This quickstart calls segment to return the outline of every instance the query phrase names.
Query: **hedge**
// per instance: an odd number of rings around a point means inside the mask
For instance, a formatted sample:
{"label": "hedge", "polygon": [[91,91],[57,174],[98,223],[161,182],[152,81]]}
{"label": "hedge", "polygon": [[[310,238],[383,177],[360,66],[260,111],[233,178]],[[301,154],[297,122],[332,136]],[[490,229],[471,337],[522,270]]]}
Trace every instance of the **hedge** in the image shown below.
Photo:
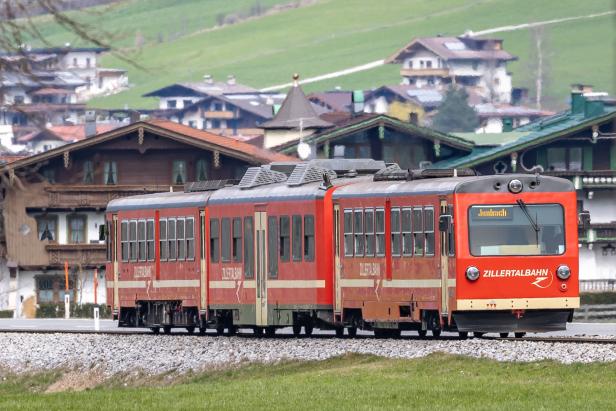
{"label": "hedge", "polygon": [[[107,305],[97,305],[90,303],[85,304],[70,304],[70,318],[93,318],[93,309],[97,306],[99,309],[99,316],[101,319],[106,318],[111,318],[111,311]],[[36,317],[39,318],[63,318],[65,313],[64,304],[46,303],[42,303],[37,306]]]}
{"label": "hedge", "polygon": [[580,301],[582,305],[612,304],[616,304],[616,292],[600,292],[598,293],[580,293]]}
{"label": "hedge", "polygon": [[14,312],[13,310],[0,310],[0,318],[13,318]]}

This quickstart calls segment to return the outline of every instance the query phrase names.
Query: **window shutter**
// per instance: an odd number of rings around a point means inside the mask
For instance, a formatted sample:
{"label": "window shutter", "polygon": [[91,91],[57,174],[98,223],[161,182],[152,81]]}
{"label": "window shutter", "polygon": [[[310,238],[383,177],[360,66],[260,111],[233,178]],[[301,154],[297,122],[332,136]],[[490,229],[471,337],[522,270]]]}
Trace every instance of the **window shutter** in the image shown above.
{"label": "window shutter", "polygon": [[583,170],[585,171],[589,171],[593,170],[593,146],[584,146],[583,149]]}

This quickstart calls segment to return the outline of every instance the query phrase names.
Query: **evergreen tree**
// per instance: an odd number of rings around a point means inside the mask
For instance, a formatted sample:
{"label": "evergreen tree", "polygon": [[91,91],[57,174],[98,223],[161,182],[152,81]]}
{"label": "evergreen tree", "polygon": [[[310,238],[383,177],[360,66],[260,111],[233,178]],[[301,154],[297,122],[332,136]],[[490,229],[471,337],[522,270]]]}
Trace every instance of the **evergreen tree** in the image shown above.
{"label": "evergreen tree", "polygon": [[454,132],[473,132],[479,125],[479,119],[474,109],[468,103],[468,95],[463,87],[457,88],[452,86],[448,90],[438,112],[434,117],[432,127],[437,130],[445,133]]}

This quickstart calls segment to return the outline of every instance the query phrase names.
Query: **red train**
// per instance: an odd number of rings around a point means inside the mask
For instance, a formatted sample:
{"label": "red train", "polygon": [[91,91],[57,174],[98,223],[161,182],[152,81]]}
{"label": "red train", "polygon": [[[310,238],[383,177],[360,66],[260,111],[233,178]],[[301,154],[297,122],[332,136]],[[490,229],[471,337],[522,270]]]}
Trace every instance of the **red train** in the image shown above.
{"label": "red train", "polygon": [[106,229],[108,249],[107,280],[108,303],[122,327],[147,327],[168,333],[175,327],[233,333],[240,327],[272,335],[277,328],[291,326],[295,334],[311,334],[314,327],[355,335],[358,328],[373,330],[376,336],[398,336],[402,330],[415,330],[423,337],[429,329],[435,337],[443,330],[458,331],[463,337],[469,332],[525,333],[564,329],[579,304],[576,197],[573,185],[568,180],[536,175],[475,176],[470,170],[431,170],[409,171],[377,161],[333,159],[290,164],[278,163],[249,169],[238,185],[217,181],[189,184],[185,192],[144,195],[114,200],[108,204]]}

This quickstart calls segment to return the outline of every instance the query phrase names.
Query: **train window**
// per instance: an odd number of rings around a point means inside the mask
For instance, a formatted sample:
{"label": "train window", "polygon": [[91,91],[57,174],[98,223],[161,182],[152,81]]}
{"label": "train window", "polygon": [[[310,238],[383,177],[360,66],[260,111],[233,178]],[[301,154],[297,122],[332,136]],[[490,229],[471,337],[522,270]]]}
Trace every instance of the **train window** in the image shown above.
{"label": "train window", "polygon": [[280,233],[279,231],[280,238],[280,247],[279,251],[280,255],[280,261],[288,262],[290,258],[290,222],[288,216],[280,216]]}
{"label": "train window", "polygon": [[199,220],[200,242],[200,259],[205,259],[205,216],[203,211],[202,213],[204,214],[201,214]]}
{"label": "train window", "polygon": [[363,209],[356,209],[354,212],[354,250],[355,256],[364,256],[364,242],[365,240],[363,226]]}
{"label": "train window", "polygon": [[400,208],[391,208],[391,230],[392,252],[392,256],[401,256],[401,231],[400,216]]}
{"label": "train window", "polygon": [[223,218],[221,221],[221,262],[231,262],[231,222],[229,218]]}
{"label": "train window", "polygon": [[412,222],[411,224],[412,216],[412,208],[403,208],[402,211],[401,224],[402,222],[402,251],[404,256],[412,256],[413,252],[413,245]]}
{"label": "train window", "polygon": [[154,240],[155,242],[154,233],[154,220],[150,219],[146,223],[146,235],[147,245],[146,252],[147,256],[146,257],[148,261],[155,261],[155,245]]}
{"label": "train window", "polygon": [[412,219],[414,243],[414,255],[418,256],[422,256],[424,252],[424,245],[423,222],[423,211],[421,207],[414,207],[413,210],[413,217]]}
{"label": "train window", "polygon": [[448,255],[451,256],[455,256],[455,245],[454,226],[453,215],[454,211],[452,205],[448,205],[447,207],[448,211],[448,214],[452,216],[452,219],[450,225],[448,229]]}
{"label": "train window", "polygon": [[244,220],[244,271],[246,279],[250,279],[254,277],[254,243],[253,238],[254,234],[253,227],[253,221],[252,217],[245,217]]}
{"label": "train window", "polygon": [[305,215],[304,218],[304,261],[314,261],[315,251],[315,236],[314,215]]}
{"label": "train window", "polygon": [[268,251],[268,276],[271,278],[277,278],[278,274],[278,244],[279,240],[278,229],[278,218],[274,216],[270,216],[268,219],[268,245],[267,243]]}
{"label": "train window", "polygon": [[178,218],[176,221],[176,229],[177,251],[177,260],[185,260],[186,256],[185,230],[185,218]]}
{"label": "train window", "polygon": [[210,254],[211,262],[216,263],[219,261],[219,249],[220,245],[219,240],[220,236],[219,231],[219,219],[210,219]]}
{"label": "train window", "polygon": [[129,238],[130,242],[129,255],[129,261],[137,261],[137,223],[134,219],[129,222]]}
{"label": "train window", "polygon": [[374,224],[374,209],[365,209],[365,228],[364,226],[366,244],[365,245],[365,256],[375,256],[375,247]]}
{"label": "train window", "polygon": [[159,222],[159,228],[160,260],[165,262],[168,258],[168,254],[167,231],[167,220],[162,218]]}
{"label": "train window", "polygon": [[353,256],[354,254],[353,249],[354,245],[353,232],[353,210],[349,209],[344,209],[344,222],[343,220],[344,227],[344,256]]}
{"label": "train window", "polygon": [[137,232],[138,248],[138,252],[137,261],[147,261],[146,250],[146,238],[145,221],[140,219],[137,223]]}
{"label": "train window", "polygon": [[431,207],[424,207],[424,221],[425,243],[425,256],[434,256],[435,252],[435,245],[434,222],[434,209]]}
{"label": "train window", "polygon": [[185,223],[186,250],[186,258],[189,260],[194,260],[195,255],[194,238],[194,218],[186,218]]}
{"label": "train window", "polygon": [[292,215],[292,253],[293,261],[302,261],[302,215]]}
{"label": "train window", "polygon": [[124,263],[128,261],[129,249],[128,225],[128,221],[122,221],[121,224],[121,259]]}
{"label": "train window", "polygon": [[380,208],[376,209],[375,216],[375,227],[376,249],[376,256],[385,256],[385,216],[384,209]]}
{"label": "train window", "polygon": [[168,247],[168,260],[176,260],[177,254],[176,231],[176,219],[168,219],[167,227],[168,233],[167,231]]}
{"label": "train window", "polygon": [[241,218],[234,218],[232,223],[233,227],[233,231],[232,233],[233,237],[232,244],[232,254],[234,262],[242,262],[242,229]]}

